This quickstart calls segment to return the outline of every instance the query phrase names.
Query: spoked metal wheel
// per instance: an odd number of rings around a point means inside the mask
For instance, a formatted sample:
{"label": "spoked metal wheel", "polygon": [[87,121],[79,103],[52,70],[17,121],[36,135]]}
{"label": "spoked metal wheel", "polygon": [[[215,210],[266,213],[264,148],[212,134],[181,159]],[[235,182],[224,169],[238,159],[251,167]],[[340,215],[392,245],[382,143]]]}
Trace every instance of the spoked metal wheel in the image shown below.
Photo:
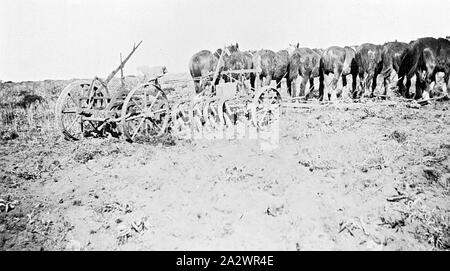
{"label": "spoked metal wheel", "polygon": [[196,96],[191,102],[189,106],[189,114],[190,126],[194,137],[203,137],[203,123],[204,125],[203,109],[205,102],[206,102],[204,98],[200,96]]}
{"label": "spoked metal wheel", "polygon": [[234,117],[231,109],[229,105],[229,99],[222,99],[219,104],[218,108],[220,121],[225,128],[226,129],[233,126],[234,124]]}
{"label": "spoked metal wheel", "polygon": [[267,126],[275,120],[279,118],[279,111],[281,103],[281,95],[274,87],[266,86],[257,91],[251,105],[251,120],[254,126],[258,128],[262,127]]}
{"label": "spoked metal wheel", "polygon": [[222,100],[221,101],[219,107],[219,115],[221,122],[223,126],[224,132],[225,137],[228,139],[234,138],[235,134],[235,116],[230,106],[231,100],[227,98]]}
{"label": "spoked metal wheel", "polygon": [[203,116],[205,120],[205,129],[209,131],[210,132],[215,132],[222,131],[223,125],[222,119],[223,119],[220,115],[221,110],[219,108],[221,104],[220,98],[216,97],[214,97],[207,100],[205,101],[203,111]]}
{"label": "spoked metal wheel", "polygon": [[83,134],[87,127],[83,127],[82,115],[80,114],[82,110],[88,106],[88,97],[87,97],[91,82],[86,80],[84,81],[77,81],[70,84],[62,91],[57,101],[56,106],[55,113],[57,125],[67,140],[80,140],[83,136]]}
{"label": "spoked metal wheel", "polygon": [[189,113],[189,102],[187,101],[180,101],[182,102],[178,102],[173,106],[171,114],[171,133],[175,136],[179,138],[189,138],[191,134],[190,126]]}
{"label": "spoked metal wheel", "polygon": [[248,101],[236,98],[231,98],[222,100],[221,106],[219,108],[220,112],[219,113],[224,126],[225,135],[228,139],[233,138],[236,136],[240,138],[241,137],[245,136],[247,127],[248,119],[247,106],[247,102]]}
{"label": "spoked metal wheel", "polygon": [[121,120],[122,131],[127,141],[134,142],[145,142],[162,136],[166,131],[170,115],[169,103],[166,96],[159,86],[149,83],[136,86],[127,96],[122,107]]}

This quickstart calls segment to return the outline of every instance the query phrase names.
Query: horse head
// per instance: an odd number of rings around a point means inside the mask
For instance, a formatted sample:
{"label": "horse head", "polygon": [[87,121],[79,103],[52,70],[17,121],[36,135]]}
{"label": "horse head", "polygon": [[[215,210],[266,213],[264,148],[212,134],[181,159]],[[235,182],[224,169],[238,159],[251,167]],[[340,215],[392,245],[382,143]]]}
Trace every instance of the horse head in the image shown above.
{"label": "horse head", "polygon": [[295,44],[289,43],[289,45],[287,49],[286,49],[289,53],[290,55],[296,50],[294,49],[298,49],[300,44],[298,43]]}

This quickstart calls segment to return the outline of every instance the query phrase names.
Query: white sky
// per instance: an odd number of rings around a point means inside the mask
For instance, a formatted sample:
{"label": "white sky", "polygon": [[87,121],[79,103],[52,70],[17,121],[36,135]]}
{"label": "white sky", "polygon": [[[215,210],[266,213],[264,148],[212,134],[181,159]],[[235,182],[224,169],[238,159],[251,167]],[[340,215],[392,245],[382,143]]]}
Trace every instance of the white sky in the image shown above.
{"label": "white sky", "polygon": [[125,74],[137,74],[136,68],[142,65],[165,65],[170,72],[188,72],[187,63],[193,54],[202,49],[214,50],[227,43],[238,42],[242,50],[267,48],[274,50],[285,49],[289,43],[300,42],[302,47],[325,48],[332,45],[357,45],[365,42],[380,43],[396,39],[408,42],[413,39],[425,36],[450,36],[450,0],[309,0],[305,1],[283,0],[134,0],[0,0],[0,80],[7,81],[82,78],[89,78],[96,75],[104,77],[118,64],[120,52],[127,54],[135,41],[144,41],[125,67]]}

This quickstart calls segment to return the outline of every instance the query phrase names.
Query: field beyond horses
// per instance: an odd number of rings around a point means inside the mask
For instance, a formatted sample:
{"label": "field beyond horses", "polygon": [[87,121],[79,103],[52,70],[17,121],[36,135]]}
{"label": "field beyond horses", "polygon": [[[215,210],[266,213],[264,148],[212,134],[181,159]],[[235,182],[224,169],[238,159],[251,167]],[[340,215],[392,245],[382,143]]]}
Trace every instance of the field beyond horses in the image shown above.
{"label": "field beyond horses", "polygon": [[[3,83],[0,92],[2,114],[0,134],[0,250],[441,250],[450,248],[450,102],[435,102],[419,108],[409,107],[407,102],[397,99],[388,102],[370,98],[357,105],[349,101],[337,106],[312,107],[308,109],[283,109],[280,122],[280,144],[276,150],[262,151],[257,141],[247,139],[233,140],[198,140],[192,141],[167,139],[151,144],[131,144],[116,138],[90,138],[77,142],[66,141],[53,125],[54,101],[67,81],[46,81],[21,83]],[[32,94],[44,98],[37,106],[20,106],[27,96],[31,100]],[[182,91],[193,88],[190,84],[173,88]]]}

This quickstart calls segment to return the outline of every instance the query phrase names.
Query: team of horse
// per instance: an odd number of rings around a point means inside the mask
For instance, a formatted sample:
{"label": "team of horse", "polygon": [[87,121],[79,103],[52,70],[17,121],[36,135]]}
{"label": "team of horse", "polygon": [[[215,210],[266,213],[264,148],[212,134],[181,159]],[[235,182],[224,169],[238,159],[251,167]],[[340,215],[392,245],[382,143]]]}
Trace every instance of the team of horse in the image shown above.
{"label": "team of horse", "polygon": [[[380,45],[369,43],[365,43],[358,46],[333,46],[323,49],[301,47],[300,43],[290,44],[287,49],[276,52],[268,49],[263,49],[256,51],[240,51],[238,42],[223,49],[218,49],[213,53],[207,50],[203,50],[193,55],[189,62],[189,70],[194,81],[196,93],[200,93],[207,84],[218,84],[221,79],[227,82],[234,80],[249,80],[251,87],[255,87],[256,82],[262,85],[270,85],[274,79],[277,88],[281,88],[281,81],[285,78],[287,93],[292,97],[303,97],[307,99],[314,96],[314,77],[319,79],[318,100],[335,99],[342,96],[342,88],[338,88],[338,81],[342,80],[342,86],[347,88],[347,76],[351,76],[352,80],[350,95],[353,99],[360,98],[367,91],[369,97],[374,97],[378,75],[382,76],[383,82],[381,97],[386,97],[387,91],[394,81],[397,92],[406,98],[420,99],[433,97],[437,73],[444,72],[444,85],[442,91],[446,96],[449,87],[450,63],[450,38],[439,38],[425,37],[407,43],[395,41]],[[258,73],[238,73],[226,74],[231,70],[245,70],[256,69]],[[411,80],[415,76],[415,93],[410,95]],[[218,73],[214,83],[210,79],[214,72]],[[326,83],[325,76],[331,77],[330,83]],[[309,82],[309,89],[305,88]]]}

